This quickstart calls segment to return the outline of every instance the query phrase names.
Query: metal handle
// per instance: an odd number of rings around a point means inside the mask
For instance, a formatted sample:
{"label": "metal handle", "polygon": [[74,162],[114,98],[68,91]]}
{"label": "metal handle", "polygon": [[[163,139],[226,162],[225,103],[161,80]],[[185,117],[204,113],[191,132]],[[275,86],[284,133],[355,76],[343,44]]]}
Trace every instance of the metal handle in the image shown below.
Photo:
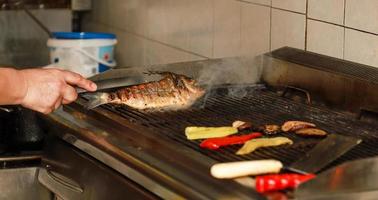
{"label": "metal handle", "polygon": [[359,120],[364,120],[362,119],[366,118],[366,120],[371,119],[369,120],[376,121],[378,120],[378,111],[374,110],[376,109],[364,108],[360,108],[360,110],[357,116],[358,121]]}
{"label": "metal handle", "polygon": [[0,110],[6,112],[8,112],[9,113],[14,111],[12,108],[0,107]]}
{"label": "metal handle", "polygon": [[81,186],[72,180],[59,174],[53,172],[49,169],[40,168],[39,170],[38,177],[38,181],[47,188],[54,193],[63,199],[67,199],[71,200],[82,199],[82,194],[84,191],[84,189],[80,187]]}
{"label": "metal handle", "polygon": [[309,92],[307,90],[300,88],[292,86],[286,86],[281,96],[284,97],[285,97],[285,96],[290,90],[293,91],[301,92],[301,93],[305,94],[308,106],[309,104],[310,106],[312,102],[311,101],[311,96]]}

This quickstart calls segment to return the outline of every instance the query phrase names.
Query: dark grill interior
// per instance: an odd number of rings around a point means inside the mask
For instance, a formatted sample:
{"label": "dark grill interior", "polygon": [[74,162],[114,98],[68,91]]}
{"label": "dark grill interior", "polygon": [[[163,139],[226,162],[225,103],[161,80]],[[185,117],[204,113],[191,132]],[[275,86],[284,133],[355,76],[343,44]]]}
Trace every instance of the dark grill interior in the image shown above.
{"label": "dark grill interior", "polygon": [[122,116],[131,122],[140,125],[142,129],[149,128],[153,133],[163,137],[167,137],[177,142],[216,160],[221,162],[242,160],[265,159],[270,159],[274,158],[280,160],[285,164],[289,164],[298,159],[322,139],[316,138],[305,138],[289,133],[284,133],[278,134],[290,138],[294,141],[294,145],[269,148],[262,148],[248,155],[242,156],[238,156],[234,154],[242,145],[237,145],[223,148],[217,151],[203,149],[199,146],[200,140],[190,141],[186,139],[184,132],[185,127],[190,126],[229,126],[234,120],[240,120],[251,121],[254,125],[275,124],[279,125],[288,120],[300,120],[312,122],[328,132],[360,137],[363,142],[331,164],[327,168],[340,163],[346,161],[378,155],[378,135],[375,133],[378,128],[377,126],[367,122],[357,120],[355,115],[318,106],[311,106],[304,103],[297,102],[287,98],[281,97],[277,93],[261,87],[250,86],[246,88],[245,97],[228,95],[229,91],[235,87],[226,87],[213,89],[208,97],[204,106],[204,100],[200,101],[196,106],[186,110],[163,112],[152,112],[138,111],[127,107],[110,105],[105,105],[102,107]]}

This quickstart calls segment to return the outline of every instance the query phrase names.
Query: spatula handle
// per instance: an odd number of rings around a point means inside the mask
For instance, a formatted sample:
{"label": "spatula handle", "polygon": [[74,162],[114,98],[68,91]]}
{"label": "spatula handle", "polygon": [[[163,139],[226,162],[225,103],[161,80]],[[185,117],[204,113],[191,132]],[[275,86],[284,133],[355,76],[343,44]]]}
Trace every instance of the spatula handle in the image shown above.
{"label": "spatula handle", "polygon": [[213,177],[222,179],[233,178],[252,175],[257,175],[274,173],[278,173],[283,168],[283,164],[280,161],[276,160],[259,160],[255,161],[243,161],[224,163],[220,163],[216,164],[211,167],[211,174]]}

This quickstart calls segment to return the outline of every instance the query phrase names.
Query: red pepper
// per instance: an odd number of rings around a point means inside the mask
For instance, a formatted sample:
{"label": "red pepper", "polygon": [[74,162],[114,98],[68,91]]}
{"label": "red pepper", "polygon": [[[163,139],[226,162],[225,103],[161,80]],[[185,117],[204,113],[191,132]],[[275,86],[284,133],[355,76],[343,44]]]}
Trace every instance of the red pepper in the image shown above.
{"label": "red pepper", "polygon": [[297,187],[298,185],[311,179],[315,177],[315,175],[313,174],[299,175],[301,174],[293,174],[290,173],[286,174],[277,174],[273,175],[257,176],[255,182],[255,187],[256,191],[262,193],[281,190],[288,189],[293,189]]}
{"label": "red pepper", "polygon": [[212,138],[204,140],[200,145],[202,148],[206,148],[210,149],[215,150],[221,147],[221,146],[225,146],[237,144],[242,144],[252,139],[257,138],[262,136],[262,134],[257,132],[256,132],[245,135],[237,136],[224,137],[220,138]]}

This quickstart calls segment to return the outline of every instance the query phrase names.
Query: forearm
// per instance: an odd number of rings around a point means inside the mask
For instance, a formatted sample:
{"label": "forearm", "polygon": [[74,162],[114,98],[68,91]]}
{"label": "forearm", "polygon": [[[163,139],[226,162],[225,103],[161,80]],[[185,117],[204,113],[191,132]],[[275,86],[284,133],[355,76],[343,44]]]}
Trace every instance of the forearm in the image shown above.
{"label": "forearm", "polygon": [[22,74],[20,71],[10,68],[1,68],[0,66],[0,105],[9,105],[20,104],[26,93],[26,84]]}

